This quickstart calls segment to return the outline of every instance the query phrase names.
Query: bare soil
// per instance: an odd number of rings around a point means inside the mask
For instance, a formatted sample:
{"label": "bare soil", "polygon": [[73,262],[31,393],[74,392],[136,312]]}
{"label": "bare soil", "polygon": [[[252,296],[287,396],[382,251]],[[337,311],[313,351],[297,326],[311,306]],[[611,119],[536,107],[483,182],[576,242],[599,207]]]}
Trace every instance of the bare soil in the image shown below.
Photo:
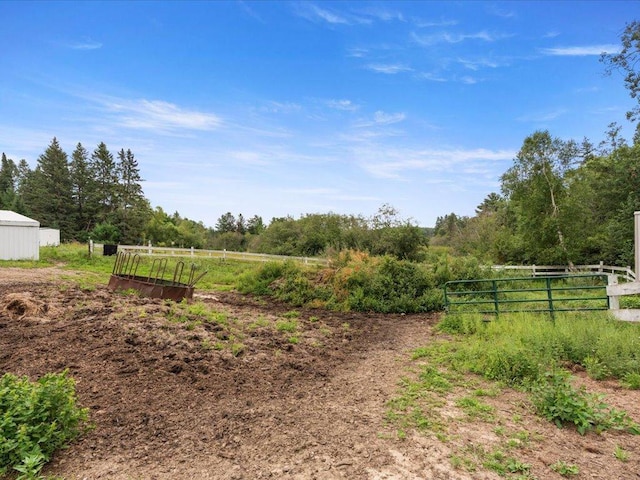
{"label": "bare soil", "polygon": [[[527,440],[518,445],[511,444],[508,454],[531,466],[528,478],[544,480],[564,478],[549,467],[559,461],[578,467],[577,479],[640,479],[640,438],[619,431],[581,436],[572,428],[559,428],[535,416],[524,394],[502,388],[499,395],[483,399],[497,409],[492,421],[466,418],[455,406],[454,398],[442,411],[448,425],[444,436],[402,428],[386,419],[387,403],[400,394],[399,382],[416,368],[410,352],[437,339],[435,315],[383,315],[298,309],[296,333],[279,330],[277,324],[295,317],[288,306],[231,292],[199,292],[196,300],[219,312],[233,328],[210,323],[170,321],[171,303],[114,293],[103,287],[83,291],[73,280],[74,273],[54,268],[33,270],[4,268],[0,270],[0,374],[8,372],[33,378],[67,369],[76,380],[79,404],[89,408],[94,429],[54,457],[44,473],[70,479],[496,479],[501,477],[478,462],[473,466],[474,451],[505,449],[504,434],[526,432]],[[640,420],[640,392],[621,389],[616,382],[593,382],[578,372],[581,380],[591,390],[604,392],[610,405],[627,411],[636,421]],[[614,457],[615,450],[626,452],[626,461]]]}

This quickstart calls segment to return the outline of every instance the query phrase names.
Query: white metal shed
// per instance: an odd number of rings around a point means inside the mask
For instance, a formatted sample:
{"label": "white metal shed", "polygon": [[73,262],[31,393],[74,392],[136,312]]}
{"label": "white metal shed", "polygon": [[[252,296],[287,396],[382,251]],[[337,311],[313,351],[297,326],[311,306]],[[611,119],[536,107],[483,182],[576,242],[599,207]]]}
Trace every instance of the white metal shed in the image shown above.
{"label": "white metal shed", "polygon": [[0,210],[0,260],[23,260],[21,259],[35,260],[39,260],[39,222],[15,212],[6,210]]}
{"label": "white metal shed", "polygon": [[41,227],[39,230],[39,240],[40,246],[60,246],[60,230],[58,229],[47,228]]}

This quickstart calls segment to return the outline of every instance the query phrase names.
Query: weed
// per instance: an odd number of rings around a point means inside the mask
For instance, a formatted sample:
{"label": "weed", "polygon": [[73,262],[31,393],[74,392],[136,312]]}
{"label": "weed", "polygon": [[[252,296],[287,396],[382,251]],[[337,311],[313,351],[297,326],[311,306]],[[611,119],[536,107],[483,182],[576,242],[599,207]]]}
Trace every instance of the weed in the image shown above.
{"label": "weed", "polygon": [[558,461],[550,466],[551,469],[562,476],[567,477],[579,474],[579,470],[578,466],[573,464],[569,464],[563,461]]}
{"label": "weed", "polygon": [[493,421],[495,418],[495,408],[489,405],[481,402],[476,398],[471,396],[469,396],[458,399],[455,405],[462,409],[470,420],[479,419],[486,421]]}
{"label": "weed", "polygon": [[63,447],[86,429],[88,410],[76,407],[75,382],[64,371],[60,374],[47,374],[36,382],[30,382],[26,376],[21,378],[7,373],[0,378],[0,409],[3,413],[3,419],[0,425],[0,436],[4,439],[0,443],[0,478],[8,473],[11,468],[20,472],[19,479],[28,479],[37,478],[42,467],[49,461],[55,450]]}
{"label": "weed", "polygon": [[622,379],[622,383],[626,388],[636,390],[640,390],[640,373],[634,372],[629,372],[624,375]]}
{"label": "weed", "polygon": [[285,312],[282,316],[285,318],[291,319],[294,318],[299,318],[300,316],[300,312],[295,310],[290,310],[292,311]]}
{"label": "weed", "polygon": [[310,318],[309,316],[309,321],[313,323],[317,322],[319,321],[319,317],[315,316],[311,316]]}
{"label": "weed", "polygon": [[293,319],[291,320],[281,320],[276,322],[276,329],[281,332],[286,332],[291,333],[295,332],[298,328],[298,324],[297,320]]}
{"label": "weed", "polygon": [[549,372],[532,388],[533,402],[539,414],[551,421],[555,422],[559,428],[568,423],[575,425],[579,433],[583,435],[590,430],[601,432],[609,429],[626,430],[632,433],[640,434],[640,426],[636,424],[628,417],[626,413],[609,408],[603,401],[604,396],[600,395],[587,393],[584,388],[576,389],[569,382],[570,375],[565,372]]}
{"label": "weed", "polygon": [[232,343],[231,346],[231,353],[232,353],[234,357],[238,357],[243,354],[245,350],[245,346],[243,344],[239,343]]}
{"label": "weed", "polygon": [[300,341],[298,336],[292,336],[288,338],[288,342],[292,344],[298,344],[299,342]]}
{"label": "weed", "polygon": [[591,356],[587,356],[584,360],[584,365],[588,375],[595,380],[602,380],[607,378],[611,376],[611,373],[608,367],[604,364],[596,357]]}
{"label": "weed", "polygon": [[614,457],[618,460],[622,462],[627,462],[629,459],[629,453],[625,450],[619,445],[617,445],[614,451]]}

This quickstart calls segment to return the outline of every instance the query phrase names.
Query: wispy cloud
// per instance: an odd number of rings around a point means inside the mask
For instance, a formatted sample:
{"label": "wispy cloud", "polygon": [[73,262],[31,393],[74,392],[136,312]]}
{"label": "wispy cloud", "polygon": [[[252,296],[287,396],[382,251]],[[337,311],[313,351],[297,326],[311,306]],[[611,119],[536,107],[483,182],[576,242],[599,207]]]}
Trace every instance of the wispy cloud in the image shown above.
{"label": "wispy cloud", "polygon": [[517,17],[516,11],[500,8],[494,4],[489,4],[487,10],[489,13],[501,18],[513,18]]}
{"label": "wispy cloud", "polygon": [[374,113],[373,118],[361,120],[354,124],[354,127],[358,128],[389,125],[401,122],[406,119],[406,114],[401,112],[395,113],[388,113],[379,110]]}
{"label": "wispy cloud", "polygon": [[455,20],[446,20],[442,19],[438,21],[424,20],[418,19],[414,19],[413,22],[416,27],[420,28],[441,27],[445,27],[456,26],[459,22]]}
{"label": "wispy cloud", "polygon": [[405,22],[406,20],[402,12],[389,10],[389,9],[378,7],[373,7],[371,8],[367,8],[359,11],[364,15],[372,17],[375,19],[386,22],[392,21],[396,21]]}
{"label": "wispy cloud", "polygon": [[417,75],[418,78],[430,81],[439,82],[446,82],[449,80],[448,79],[442,76],[435,73],[429,72],[423,72]]}
{"label": "wispy cloud", "polygon": [[541,49],[541,52],[546,55],[555,56],[598,56],[604,53],[616,53],[620,51],[620,46],[613,44],[600,44],[602,45],[578,46],[556,47]]}
{"label": "wispy cloud", "polygon": [[359,47],[354,47],[349,49],[348,48],[347,55],[349,57],[358,58],[362,58],[366,57],[369,52],[369,50],[365,48]]}
{"label": "wispy cloud", "polygon": [[292,102],[282,102],[270,101],[260,109],[263,111],[271,113],[289,113],[298,112],[302,110],[302,105]]}
{"label": "wispy cloud", "polygon": [[477,149],[465,150],[454,149],[450,150],[410,149],[385,149],[371,150],[357,153],[367,159],[360,164],[363,169],[373,176],[378,178],[401,179],[401,174],[406,171],[416,170],[432,172],[444,172],[462,166],[466,169],[474,168],[474,172],[481,170],[486,172],[490,169],[486,162],[493,162],[511,160],[515,157],[516,152],[509,150],[491,150],[480,148]]}
{"label": "wispy cloud", "polygon": [[65,45],[66,47],[75,50],[94,50],[102,48],[103,44],[99,42],[87,39],[82,41],[69,43]]}
{"label": "wispy cloud", "polygon": [[567,113],[567,109],[559,108],[554,110],[546,112],[542,112],[532,113],[521,116],[517,118],[517,121],[524,122],[534,122],[536,123],[545,122],[557,119],[559,117]]}
{"label": "wispy cloud", "polygon": [[430,46],[442,43],[455,44],[463,42],[467,40],[480,40],[486,42],[492,42],[506,38],[510,36],[506,34],[498,34],[485,31],[481,31],[479,32],[467,34],[463,33],[455,33],[443,32],[436,34],[432,34],[422,35],[412,32],[411,37],[417,43],[422,46]]}
{"label": "wispy cloud", "polygon": [[333,109],[345,111],[355,111],[359,109],[359,106],[355,104],[351,101],[346,99],[330,99],[326,103],[328,107]]}
{"label": "wispy cloud", "polygon": [[364,67],[377,73],[390,74],[397,74],[403,72],[412,71],[412,68],[402,64],[369,64]]}
{"label": "wispy cloud", "polygon": [[348,25],[352,23],[346,16],[331,10],[325,8],[321,8],[313,3],[302,2],[294,4],[296,14],[313,22],[317,22],[319,21],[327,23],[331,25]]}
{"label": "wispy cloud", "polygon": [[456,60],[466,68],[470,70],[477,71],[483,68],[497,68],[501,66],[500,62],[488,58],[468,59],[459,58]]}
{"label": "wispy cloud", "polygon": [[185,109],[167,101],[139,99],[134,100],[106,98],[100,100],[104,108],[116,116],[121,126],[132,128],[162,131],[189,130],[214,130],[222,124],[221,118],[214,114]]}
{"label": "wispy cloud", "polygon": [[459,81],[465,84],[470,85],[478,83],[479,80],[477,78],[469,76],[462,76]]}

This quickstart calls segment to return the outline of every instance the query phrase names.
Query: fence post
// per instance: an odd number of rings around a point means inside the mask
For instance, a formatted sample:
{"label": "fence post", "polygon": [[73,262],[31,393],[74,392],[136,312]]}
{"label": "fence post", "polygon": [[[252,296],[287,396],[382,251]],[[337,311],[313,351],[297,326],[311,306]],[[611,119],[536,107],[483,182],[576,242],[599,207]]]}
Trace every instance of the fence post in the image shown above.
{"label": "fence post", "polygon": [[148,254],[151,255],[152,253],[152,245],[151,240],[149,240],[148,245]]}
{"label": "fence post", "polygon": [[497,284],[496,280],[492,280],[493,293],[495,310],[496,317],[498,317],[499,313],[499,304],[498,299]]}
{"label": "fence post", "polygon": [[190,253],[193,258],[194,255],[194,248],[195,247],[191,246]]}
{"label": "fence post", "polygon": [[555,319],[553,302],[552,291],[551,282],[551,278],[547,276],[546,280],[546,284],[548,301],[549,309],[552,319],[556,320]]}
{"label": "fence post", "polygon": [[[619,305],[619,297],[617,296],[610,295],[608,296],[609,308],[611,310],[617,310],[620,308]],[[609,275],[608,276],[608,285],[617,285],[618,283],[617,275],[613,274]]]}

